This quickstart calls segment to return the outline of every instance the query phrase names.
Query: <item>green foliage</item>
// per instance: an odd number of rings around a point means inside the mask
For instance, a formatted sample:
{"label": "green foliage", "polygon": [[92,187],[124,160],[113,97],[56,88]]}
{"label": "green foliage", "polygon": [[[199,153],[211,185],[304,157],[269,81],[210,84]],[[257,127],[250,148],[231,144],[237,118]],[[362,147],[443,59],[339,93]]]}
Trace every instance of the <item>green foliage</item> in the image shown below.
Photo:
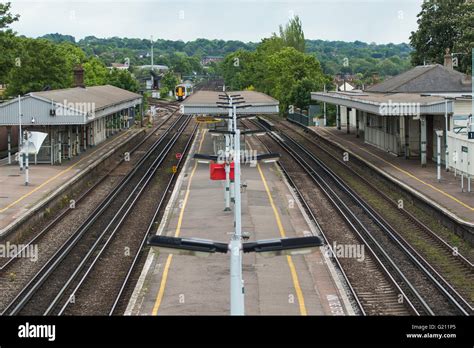
{"label": "green foliage", "polygon": [[64,56],[63,52],[60,47],[44,39],[32,39],[20,38],[15,44],[18,48],[17,52],[20,64],[13,67],[9,72],[6,94],[12,96],[25,93],[42,90],[46,87],[54,89],[67,87],[71,80],[71,72],[64,68],[69,66],[68,57]]}
{"label": "green foliage", "polygon": [[19,51],[17,46],[18,41],[13,32],[8,30],[6,31],[0,31],[0,84],[5,84],[8,80],[8,75],[11,69],[15,66],[16,60],[15,60],[18,56]]}
{"label": "green foliage", "polygon": [[86,86],[94,86],[107,84],[110,73],[109,70],[98,58],[94,57],[90,57],[83,65],[84,73],[84,81]]}
{"label": "green foliage", "polygon": [[272,37],[264,39],[254,52],[240,50],[227,56],[221,64],[220,71],[225,80],[227,86],[235,90],[248,89],[260,91],[268,94],[279,100],[281,112],[286,112],[291,104],[304,109],[310,104],[309,91],[321,88],[330,81],[323,73],[319,61],[312,55],[304,53],[287,44],[283,38],[273,35]]}
{"label": "green foliage", "polygon": [[168,92],[174,90],[175,86],[179,83],[179,81],[174,72],[170,70],[168,70],[164,75],[161,80],[161,84],[162,88],[166,88],[167,89],[166,94],[166,96]]}
{"label": "green foliage", "polygon": [[167,87],[161,87],[160,90],[160,98],[167,98],[169,95],[170,89]]}
{"label": "green foliage", "polygon": [[292,47],[301,52],[305,52],[305,39],[301,21],[298,16],[293,17],[289,22],[284,29],[281,24],[279,28],[280,36],[287,46]]}
{"label": "green foliage", "polygon": [[350,42],[334,41],[312,40],[306,40],[306,52],[314,54],[321,63],[323,71],[327,74],[334,75],[341,73],[354,74],[362,74],[363,79],[369,79],[373,73],[378,73],[381,77],[397,75],[407,70],[411,67],[410,58],[411,47],[407,44],[384,44],[378,45],[374,43],[368,44],[360,41]]}
{"label": "green foliage", "polygon": [[[362,73],[365,78],[370,77],[376,71],[381,77],[395,75],[407,70],[410,66],[410,46],[406,44],[391,44],[383,45],[369,44],[358,41],[350,42],[314,40],[304,40],[304,35],[299,18],[295,17],[281,31],[279,35],[274,34],[271,38],[265,39],[260,43],[245,43],[238,41],[231,41],[199,39],[187,42],[164,40],[158,40],[154,42],[154,63],[167,66],[177,73],[184,75],[191,75],[194,71],[198,74],[205,73],[212,75],[219,75],[219,68],[214,62],[204,69],[200,64],[200,59],[205,55],[225,56],[240,51],[254,52],[258,49],[265,51],[274,51],[286,46],[293,47],[302,52],[313,54],[321,63],[323,71],[327,74],[347,73],[352,74]],[[128,57],[132,66],[141,65],[149,65],[151,61],[150,56],[151,41],[142,39],[124,38],[116,37],[103,39],[90,36],[76,42],[78,46],[89,56],[96,56],[108,67],[114,62],[124,62]],[[49,34],[44,36],[56,42],[73,41],[73,37],[57,34]],[[342,62],[347,58],[349,64],[345,67]],[[268,44],[273,48],[267,48]]]}
{"label": "green foliage", "polygon": [[67,42],[75,44],[76,42],[75,37],[74,37],[70,35],[65,35],[57,33],[53,33],[55,34],[47,34],[40,37],[51,41],[55,43],[58,43]]}
{"label": "green foliage", "polygon": [[451,53],[462,53],[458,56],[459,62],[459,70],[463,72],[471,72],[472,49],[474,46],[474,5],[473,1],[457,0],[442,1],[436,0],[428,0],[423,2],[421,11],[418,15],[418,30],[410,35],[410,42],[414,49],[412,53],[412,63],[415,65],[420,65],[424,63],[438,63],[443,64],[446,49],[449,48]]}
{"label": "green foliage", "polygon": [[140,88],[138,81],[133,77],[129,71],[116,69],[115,68],[111,70],[107,80],[108,84],[124,89],[134,92],[138,92]]}
{"label": "green foliage", "polygon": [[[253,43],[245,43],[238,41],[231,41],[199,39],[185,43],[182,41],[175,41],[159,39],[154,42],[154,63],[167,65],[176,72],[182,72],[175,68],[183,57],[195,58],[189,62],[190,66],[186,66],[183,73],[188,74],[192,68],[198,73],[200,68],[198,64],[201,58],[206,55],[221,56],[234,52],[239,49],[254,50],[257,44]],[[124,58],[129,58],[132,65],[149,65],[151,60],[150,57],[151,44],[150,40],[134,38],[120,38],[116,37],[108,38],[97,38],[93,36],[89,36],[77,42],[78,46],[82,48],[88,55],[97,55],[107,66],[114,62],[123,62]]]}
{"label": "green foliage", "polygon": [[19,19],[19,15],[12,15],[10,12],[11,3],[9,2],[5,2],[7,3],[0,3],[0,30],[6,28],[11,24]]}

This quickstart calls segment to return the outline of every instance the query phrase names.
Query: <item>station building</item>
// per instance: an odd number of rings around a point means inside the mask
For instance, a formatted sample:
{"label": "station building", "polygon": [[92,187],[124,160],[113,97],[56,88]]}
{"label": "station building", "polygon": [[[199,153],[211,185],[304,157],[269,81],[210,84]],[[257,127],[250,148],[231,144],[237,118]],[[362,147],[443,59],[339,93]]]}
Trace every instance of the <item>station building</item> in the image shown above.
{"label": "station building", "polygon": [[20,123],[23,130],[44,132],[48,134],[38,154],[30,160],[36,163],[47,163],[56,164],[65,159],[70,159],[83,151],[100,143],[123,129],[129,128],[133,124],[137,110],[142,105],[142,95],[109,85],[89,87],[79,87],[30,93],[0,104],[0,127],[5,127],[10,148],[17,144],[12,144],[12,127],[16,133]]}
{"label": "station building", "polygon": [[406,72],[375,85],[363,91],[359,90],[324,92],[311,92],[311,100],[335,104],[337,112],[337,128],[342,129],[341,116],[342,112],[346,118],[345,123],[347,133],[354,132],[356,137],[362,137],[365,142],[395,155],[407,158],[419,158],[422,166],[426,166],[427,160],[435,160],[437,152],[437,130],[443,130],[443,135],[441,139],[441,157],[443,164],[450,151],[446,145],[449,131],[459,131],[461,127],[456,124],[458,119],[466,119],[472,112],[472,84],[471,77],[458,72],[453,69],[451,55],[446,53],[444,66],[439,64],[431,65],[417,66]]}

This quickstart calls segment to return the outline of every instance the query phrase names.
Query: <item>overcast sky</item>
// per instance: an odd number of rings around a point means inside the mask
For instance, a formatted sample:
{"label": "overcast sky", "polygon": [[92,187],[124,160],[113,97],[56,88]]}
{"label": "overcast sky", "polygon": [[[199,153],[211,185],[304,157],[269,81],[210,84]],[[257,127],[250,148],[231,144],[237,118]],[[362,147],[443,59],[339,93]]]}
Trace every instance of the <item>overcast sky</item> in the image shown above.
{"label": "overcast sky", "polygon": [[163,0],[93,0],[79,1],[39,0],[10,0],[12,4],[12,11],[21,15],[20,21],[11,26],[20,34],[35,37],[50,33],[70,34],[78,39],[91,35],[98,37],[118,37],[158,38],[187,41],[199,38],[251,41],[256,42],[278,30],[278,25],[287,22],[292,15],[299,15],[302,21],[306,38],[313,39],[374,42],[379,43],[395,43],[408,42],[411,31],[417,29],[416,16],[420,11],[422,0],[298,0],[294,1],[266,0],[183,0],[179,1]]}

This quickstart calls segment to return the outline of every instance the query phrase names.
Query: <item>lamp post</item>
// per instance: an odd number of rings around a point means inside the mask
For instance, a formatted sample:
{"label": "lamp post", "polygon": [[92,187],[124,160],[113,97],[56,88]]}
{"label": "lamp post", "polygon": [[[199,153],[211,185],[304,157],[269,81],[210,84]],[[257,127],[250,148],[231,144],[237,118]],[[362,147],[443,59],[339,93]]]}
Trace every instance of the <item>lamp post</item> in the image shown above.
{"label": "lamp post", "polygon": [[[231,196],[230,192],[231,188],[230,177],[230,155],[232,148],[232,134],[225,134],[225,172],[226,176],[225,185],[225,207],[224,211],[230,211],[230,196]],[[229,118],[228,123],[227,121],[228,127],[228,132],[232,132],[233,128],[232,121],[233,119]],[[229,97],[229,106],[232,106],[232,97]],[[234,109],[229,109],[229,114],[228,112],[229,117],[232,117],[232,110]]]}
{"label": "lamp post", "polygon": [[231,254],[230,270],[231,276],[231,315],[245,315],[244,304],[244,282],[242,276],[242,241],[241,206],[241,177],[240,154],[240,131],[237,127],[237,109],[235,105],[232,106],[233,114],[234,148],[234,164],[235,176],[234,180],[235,190],[234,214],[235,228],[234,234],[230,242],[229,247]]}

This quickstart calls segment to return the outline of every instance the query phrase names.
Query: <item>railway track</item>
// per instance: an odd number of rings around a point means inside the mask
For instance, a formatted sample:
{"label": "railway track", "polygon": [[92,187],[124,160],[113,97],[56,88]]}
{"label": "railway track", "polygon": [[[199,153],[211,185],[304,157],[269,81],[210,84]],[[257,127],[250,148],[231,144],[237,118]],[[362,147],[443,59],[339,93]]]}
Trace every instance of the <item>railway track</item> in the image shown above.
{"label": "railway track", "polygon": [[163,162],[169,152],[189,123],[189,118],[181,117],[173,121],[173,122],[141,159],[131,172],[127,174],[83,223],[61,246],[9,304],[3,310],[2,315],[41,314],[57,314],[62,310],[57,308],[62,300],[74,300],[71,291],[77,284],[88,270],[99,260],[98,253],[114,240],[115,236],[126,219],[139,198],[144,193],[155,172]]}
{"label": "railway track", "polygon": [[[387,269],[369,246],[364,262],[355,262],[354,259],[339,258],[333,247],[333,242],[337,241],[339,245],[361,243],[349,234],[342,234],[341,228],[337,229],[337,236],[331,235],[330,231],[322,226],[315,214],[315,209],[321,205],[313,199],[315,193],[309,189],[307,180],[310,176],[286,162],[284,156],[278,163],[283,174],[299,199],[303,207],[321,235],[325,243],[328,254],[344,280],[351,297],[351,301],[357,314],[364,315],[419,315],[418,311],[413,305]],[[357,227],[350,220],[347,227],[357,233]],[[269,152],[270,145],[260,138],[263,145]],[[342,216],[346,216],[344,212],[339,209]],[[303,178],[296,178],[299,173]],[[332,217],[331,226],[335,225]],[[314,184],[309,180],[309,185]]]}
{"label": "railway track", "polygon": [[[133,217],[124,223],[111,240],[111,236],[98,251],[92,262],[77,284],[67,297],[62,297],[67,300],[52,313],[60,315],[103,314],[120,314],[121,305],[126,304],[127,299],[124,295],[131,282],[134,270],[139,269],[143,249],[148,236],[154,232],[159,221],[159,216],[174,185],[174,180],[180,172],[176,171],[171,174],[168,180],[161,180],[156,190],[147,186],[145,196],[133,207],[135,215],[139,210],[142,215]],[[197,130],[197,126],[188,125],[187,129],[193,128],[187,139],[183,139],[184,147],[178,149],[182,154],[186,154]],[[104,297],[93,299],[98,284],[107,288],[107,301],[101,301]],[[163,165],[167,156],[174,158],[174,154],[168,151],[160,160],[162,164],[155,176],[165,177],[162,172],[167,170]],[[185,132],[177,132],[169,150],[176,147],[181,140],[177,139]],[[113,281],[105,286],[102,282],[103,277],[113,273]],[[130,249],[128,257],[124,258],[123,254],[124,246]],[[183,156],[178,160],[177,167],[181,166],[185,157]],[[153,206],[145,215],[146,206]],[[67,301],[72,295],[76,301]],[[158,205],[155,203],[160,196]],[[143,221],[149,224],[139,224]],[[100,307],[96,301],[100,301]]]}
{"label": "railway track", "polygon": [[360,241],[375,254],[397,282],[407,298],[421,315],[450,314],[461,314],[466,315],[472,313],[469,304],[444,281],[430,266],[426,261],[416,254],[409,244],[404,242],[395,229],[381,216],[373,209],[327,166],[304,147],[293,139],[282,132],[273,132],[269,134],[272,141],[285,150],[323,192],[333,205],[357,234]]}
{"label": "railway track", "polygon": [[[108,172],[97,181],[92,184],[87,190],[74,199],[74,206],[69,206],[64,209],[55,217],[31,239],[24,243],[20,243],[24,246],[18,250],[17,254],[22,254],[23,251],[28,249],[34,244],[40,242],[41,238],[50,232],[56,225],[67,217],[71,212],[80,207],[81,203],[92,193],[97,190],[102,183],[110,176],[114,174],[121,165],[125,162],[125,158],[123,156]],[[175,115],[177,108],[169,114],[169,115],[156,126],[154,131],[151,132],[146,136],[128,152],[131,155],[141,152],[143,148],[148,148],[154,143],[153,136],[163,128]],[[13,257],[2,258],[3,263],[0,264],[0,275],[5,275],[5,272],[10,270],[10,266],[17,262],[19,262],[23,259]]]}
{"label": "railway track", "polygon": [[371,199],[370,204],[373,208],[380,207],[378,211],[387,215],[387,218],[392,225],[398,225],[397,232],[401,241],[409,248],[413,249],[413,252],[420,261],[426,263],[428,268],[440,279],[459,300],[465,303],[466,308],[471,311],[474,300],[474,266],[469,257],[463,255],[458,248],[452,246],[431,229],[413,213],[406,209],[404,205],[400,206],[400,201],[392,198],[372,181],[368,180],[350,164],[342,160],[340,154],[334,154],[329,147],[322,142],[317,142],[307,136],[298,132],[287,124],[282,122],[277,124],[287,130],[292,137],[300,137],[313,147],[316,152],[327,163],[331,162],[337,164],[331,169],[347,173],[344,177],[346,182],[350,180],[351,186],[363,193],[371,191],[364,196]]}

